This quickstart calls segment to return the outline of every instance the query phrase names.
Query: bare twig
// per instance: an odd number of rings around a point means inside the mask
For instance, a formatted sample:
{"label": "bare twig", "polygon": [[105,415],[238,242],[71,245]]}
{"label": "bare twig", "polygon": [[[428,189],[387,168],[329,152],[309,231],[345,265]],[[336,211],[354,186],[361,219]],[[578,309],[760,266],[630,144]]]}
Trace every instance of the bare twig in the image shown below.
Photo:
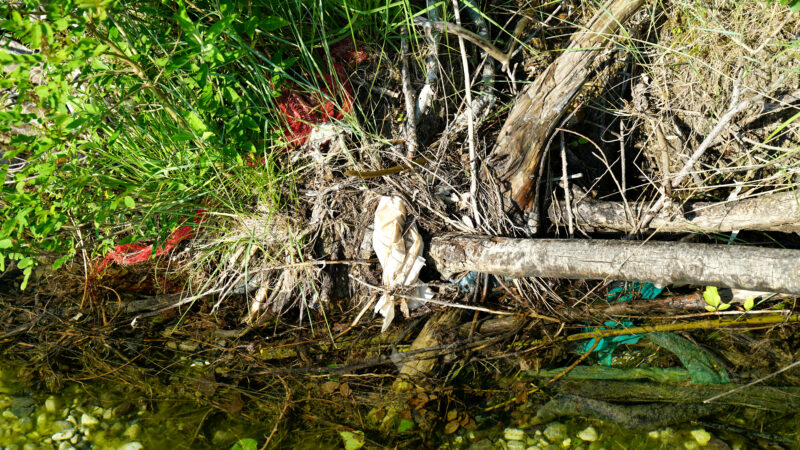
{"label": "bare twig", "polygon": [[[426,74],[425,84],[420,91],[416,101],[415,112],[415,118],[418,122],[425,115],[431,104],[435,93],[434,90],[436,82],[438,78],[438,55],[439,31],[432,31],[432,27],[423,27],[430,47],[428,53],[425,64]],[[433,0],[427,0],[427,15],[431,22],[439,21],[440,17],[437,8],[437,3]]]}
{"label": "bare twig", "polygon": [[562,165],[562,177],[561,182],[564,191],[567,215],[568,235],[571,239],[574,235],[574,231],[572,207],[570,195],[569,180],[567,168],[566,149],[564,134],[563,131],[560,135],[560,141]]}
{"label": "bare twig", "polygon": [[411,85],[408,60],[408,42],[407,31],[404,26],[402,32],[404,36],[401,41],[401,49],[402,67],[401,71],[402,77],[402,87],[405,98],[406,118],[405,130],[407,151],[406,155],[408,159],[414,159],[417,149],[416,122],[414,93]]}
{"label": "bare twig", "polygon": [[282,383],[286,393],[286,397],[284,401],[284,404],[279,416],[276,421],[271,432],[267,438],[265,442],[261,448],[261,450],[265,450],[268,446],[271,440],[277,431],[280,423],[287,411],[290,404],[291,396],[291,391],[288,385],[282,377],[275,375]]}
{"label": "bare twig", "polygon": [[[468,106],[466,111],[467,115],[468,140],[470,164],[470,202],[475,223],[476,228],[480,228],[481,224],[481,218],[478,212],[476,196],[477,196],[477,180],[478,176],[477,169],[477,159],[475,146],[474,127],[474,118],[472,108],[472,100],[471,89],[472,85],[464,41],[464,37],[459,33],[458,36],[465,81],[465,92],[466,102]],[[461,23],[458,3],[457,0],[453,0],[454,12],[455,19],[459,28]]]}
{"label": "bare twig", "polygon": [[566,375],[571,371],[579,364],[589,356],[597,347],[601,340],[601,339],[594,338],[594,344],[588,350],[569,366],[563,371],[548,381],[547,384],[551,384],[557,381]]}
{"label": "bare twig", "polygon": [[[508,66],[509,60],[509,56],[496,47],[490,42],[478,35],[464,28],[458,24],[443,21],[439,22],[433,22],[422,17],[414,17],[414,24],[424,27],[430,27],[439,31],[456,35],[461,39],[466,39],[487,52],[493,58],[500,62],[504,67]],[[458,9],[456,3],[455,8]]]}

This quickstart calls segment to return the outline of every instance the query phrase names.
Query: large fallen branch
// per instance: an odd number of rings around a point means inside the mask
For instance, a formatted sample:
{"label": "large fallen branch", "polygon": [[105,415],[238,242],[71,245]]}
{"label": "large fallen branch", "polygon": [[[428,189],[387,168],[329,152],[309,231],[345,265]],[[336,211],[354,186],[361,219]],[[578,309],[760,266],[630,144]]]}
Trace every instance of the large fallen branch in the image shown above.
{"label": "large fallen branch", "polygon": [[[664,212],[652,219],[647,227],[658,231],[680,233],[687,232],[730,232],[736,230],[749,230],[795,232],[800,231],[800,200],[795,192],[782,192],[739,201],[722,203],[700,202],[687,204],[683,212],[676,215]],[[573,204],[572,212],[575,223],[586,231],[608,231],[631,232],[648,210],[648,206],[641,204],[630,204],[632,218],[628,213],[623,202],[608,202],[585,199]],[[549,220],[560,226],[566,226],[566,204],[562,201],[548,207]]]}
{"label": "large fallen branch", "polygon": [[534,178],[545,144],[574,97],[585,83],[597,63],[597,59],[614,42],[611,37],[628,18],[644,4],[644,0],[608,0],[599,10],[598,14],[579,32],[572,38],[565,51],[531,84],[523,91],[509,115],[500,133],[489,164],[500,178],[510,184],[510,197],[523,210],[528,210],[533,201],[534,193],[532,188],[535,184]]}
{"label": "large fallen branch", "polygon": [[449,277],[458,272],[473,271],[515,277],[532,276],[577,279],[603,279],[651,282],[663,285],[679,283],[800,294],[800,250],[774,249],[753,247],[670,242],[644,242],[600,240],[521,239],[455,235],[433,238],[429,254],[444,277]]}

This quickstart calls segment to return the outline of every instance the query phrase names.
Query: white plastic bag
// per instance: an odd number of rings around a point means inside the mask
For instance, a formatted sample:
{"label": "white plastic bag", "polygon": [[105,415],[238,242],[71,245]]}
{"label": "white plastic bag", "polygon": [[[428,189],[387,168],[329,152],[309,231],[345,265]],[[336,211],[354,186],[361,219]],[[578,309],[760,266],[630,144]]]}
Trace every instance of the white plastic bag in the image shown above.
{"label": "white plastic bag", "polygon": [[[373,246],[383,270],[382,278],[384,286],[390,289],[416,284],[419,273],[425,262],[422,256],[423,248],[423,243],[415,223],[405,229],[406,205],[402,198],[394,196],[390,197],[382,196],[375,214],[373,240]],[[417,308],[425,303],[424,299],[429,299],[433,297],[433,293],[428,286],[418,286],[409,295],[418,299],[397,298],[398,302],[405,313]],[[383,294],[375,307],[375,313],[379,312],[385,317],[381,332],[388,328],[395,316],[395,297],[389,294]]]}

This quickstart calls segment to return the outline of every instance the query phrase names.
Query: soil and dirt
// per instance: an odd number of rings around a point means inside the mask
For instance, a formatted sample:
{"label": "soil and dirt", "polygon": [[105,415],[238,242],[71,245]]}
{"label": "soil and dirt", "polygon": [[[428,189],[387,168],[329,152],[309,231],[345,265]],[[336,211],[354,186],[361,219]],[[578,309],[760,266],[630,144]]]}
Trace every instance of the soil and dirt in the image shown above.
{"label": "soil and dirt", "polygon": [[[750,308],[723,293],[721,302],[734,306],[706,312],[702,286],[685,284],[705,278],[688,273],[648,299],[638,281],[621,308],[612,292],[621,287],[612,273],[508,278],[503,270],[449,273],[426,251],[455,231],[492,242],[492,237],[538,239],[559,237],[586,241],[585,260],[604,261],[591,239],[649,241],[732,246],[726,257],[738,259],[735,246],[798,250],[799,210],[790,197],[797,174],[800,17],[777,2],[640,2],[618,29],[605,30],[573,93],[562,93],[547,129],[533,121],[506,122],[518,99],[554,64],[603,7],[593,2],[564,1],[553,4],[522,2],[515,8],[478,5],[492,24],[514,24],[524,16],[529,24],[516,34],[527,45],[490,82],[497,101],[473,127],[452,126],[467,107],[458,36],[442,33],[438,58],[441,78],[432,104],[411,137],[405,124],[401,56],[362,44],[366,57],[350,75],[355,108],[375,122],[364,121],[365,134],[343,124],[324,145],[285,153],[286,163],[301,160],[306,168],[296,177],[298,199],[291,205],[254,204],[250,216],[218,219],[164,255],[133,265],[110,264],[94,277],[99,261],[77,259],[54,273],[40,265],[25,291],[19,291],[19,271],[0,274],[0,355],[43,398],[66,387],[101,382],[117,387],[132,409],[157,414],[165,398],[204,410],[205,417],[173,430],[185,447],[225,447],[250,436],[266,447],[341,446],[343,433],[355,433],[366,447],[512,448],[519,443],[593,448],[617,438],[645,446],[708,445],[717,448],[796,448],[800,443],[798,315],[794,296],[781,292],[756,292]],[[437,293],[433,300],[410,312],[399,300],[397,316],[386,333],[372,307],[382,293],[381,269],[372,250],[373,214],[382,195],[401,197],[425,242],[427,263],[419,277]],[[508,152],[495,153],[498,136],[520,128],[541,147],[527,173],[522,164],[498,165]],[[770,200],[782,195],[781,217],[752,217],[760,197]],[[691,348],[691,357],[659,342],[652,332],[676,334]],[[480,47],[466,43],[473,80],[489,58],[479,59]],[[425,63],[411,64],[412,90],[419,92],[426,78]],[[746,269],[752,261],[734,260],[744,285],[760,271]],[[726,227],[726,204],[741,209],[743,218]],[[214,435],[230,416],[237,422],[236,434]],[[492,28],[496,46],[511,48],[509,35]],[[694,217],[692,208],[711,209],[709,225]],[[637,339],[619,339],[619,327],[636,327]],[[217,259],[200,258],[206,248],[227,248]],[[415,61],[425,61],[426,40],[413,47]],[[726,114],[755,98],[711,136]],[[715,434],[711,441],[687,434],[700,427]],[[708,149],[674,182],[699,147]],[[509,439],[507,428],[525,430],[525,439]],[[408,159],[409,138],[418,139],[417,154]],[[522,197],[512,178],[529,180]],[[601,430],[601,438],[590,439],[589,424]],[[564,80],[552,79],[538,85],[561,87]],[[706,400],[735,388],[739,390],[710,403]],[[516,263],[492,256],[497,265]],[[473,139],[476,172],[468,140]]]}

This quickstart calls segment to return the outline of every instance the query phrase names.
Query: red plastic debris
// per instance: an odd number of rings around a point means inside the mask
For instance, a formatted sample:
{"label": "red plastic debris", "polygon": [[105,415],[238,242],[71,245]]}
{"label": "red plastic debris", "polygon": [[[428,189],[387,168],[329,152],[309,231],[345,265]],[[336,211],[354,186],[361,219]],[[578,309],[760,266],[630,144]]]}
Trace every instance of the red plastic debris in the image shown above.
{"label": "red plastic debris", "polygon": [[349,39],[344,39],[330,47],[330,52],[333,58],[340,61],[348,63],[360,63],[367,59],[368,55],[365,51],[360,49]]}
{"label": "red plastic debris", "polygon": [[[343,118],[345,113],[349,113],[352,109],[353,101],[353,89],[347,77],[346,69],[341,63],[357,63],[367,59],[367,53],[359,49],[349,40],[343,40],[330,48],[331,55],[335,60],[333,64],[336,78],[329,74],[322,74],[323,81],[322,94],[300,94],[298,86],[291,82],[286,83],[287,88],[277,102],[288,123],[288,127],[285,132],[285,137],[289,143],[300,146],[306,142],[315,125]],[[330,99],[338,99],[340,104],[336,105]],[[333,92],[336,88],[340,92]]]}
{"label": "red plastic debris", "polygon": [[[153,244],[136,244],[124,244],[118,245],[109,253],[105,256],[96,269],[93,277],[95,277],[105,269],[112,261],[125,266],[142,262],[148,260],[153,254]],[[172,232],[166,240],[166,244],[158,247],[155,252],[154,256],[158,257],[168,253],[179,243],[194,236],[193,225],[183,225]],[[195,225],[199,224],[202,220],[205,210],[198,210],[193,219]]]}

